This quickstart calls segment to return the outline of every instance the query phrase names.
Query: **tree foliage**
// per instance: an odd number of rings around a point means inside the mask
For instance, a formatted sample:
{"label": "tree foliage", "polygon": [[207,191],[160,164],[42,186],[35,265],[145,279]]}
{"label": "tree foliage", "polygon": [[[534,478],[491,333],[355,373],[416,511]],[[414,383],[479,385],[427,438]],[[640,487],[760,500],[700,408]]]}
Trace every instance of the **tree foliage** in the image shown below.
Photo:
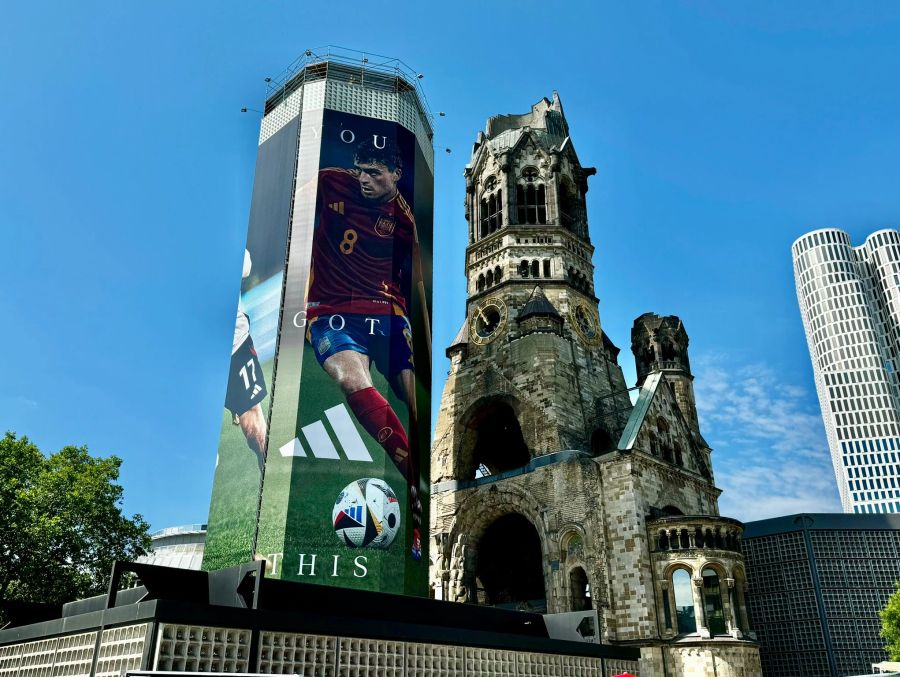
{"label": "tree foliage", "polygon": [[891,660],[896,661],[900,660],[900,580],[896,584],[897,588],[888,600],[887,604],[880,614],[882,625],[881,636],[885,639],[887,643],[885,648],[888,653]]}
{"label": "tree foliage", "polygon": [[150,547],[148,525],[139,514],[127,519],[121,509],[123,490],[117,483],[121,460],[114,456],[107,458],[91,457],[86,447],[68,446],[47,457],[25,437],[18,438],[8,431],[0,444],[0,600],[16,600],[57,604],[107,591],[112,561],[135,559]]}

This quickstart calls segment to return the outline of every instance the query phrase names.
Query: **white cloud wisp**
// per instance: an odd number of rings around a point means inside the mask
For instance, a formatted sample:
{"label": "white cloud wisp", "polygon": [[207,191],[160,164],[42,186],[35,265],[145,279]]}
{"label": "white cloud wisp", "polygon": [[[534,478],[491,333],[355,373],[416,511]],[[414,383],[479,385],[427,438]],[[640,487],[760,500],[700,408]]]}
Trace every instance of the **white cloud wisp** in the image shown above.
{"label": "white cloud wisp", "polygon": [[732,368],[724,356],[702,356],[694,362],[696,400],[704,436],[714,449],[713,464],[717,485],[724,490],[719,502],[721,514],[748,521],[801,512],[841,512],[841,506],[824,430],[815,393],[799,386],[781,382],[774,370],[763,364],[754,364]]}

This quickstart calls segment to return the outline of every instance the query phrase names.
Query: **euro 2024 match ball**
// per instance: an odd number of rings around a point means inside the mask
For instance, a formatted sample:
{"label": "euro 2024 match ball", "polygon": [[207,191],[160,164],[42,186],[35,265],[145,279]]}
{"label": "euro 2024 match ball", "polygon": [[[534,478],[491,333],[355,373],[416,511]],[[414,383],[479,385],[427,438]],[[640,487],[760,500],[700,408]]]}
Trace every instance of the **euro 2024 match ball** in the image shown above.
{"label": "euro 2024 match ball", "polygon": [[335,532],[340,541],[350,548],[370,547],[380,549],[387,549],[395,538],[400,526],[401,517],[400,504],[392,488],[380,478],[362,478],[347,485],[340,493],[334,505],[332,517]]}

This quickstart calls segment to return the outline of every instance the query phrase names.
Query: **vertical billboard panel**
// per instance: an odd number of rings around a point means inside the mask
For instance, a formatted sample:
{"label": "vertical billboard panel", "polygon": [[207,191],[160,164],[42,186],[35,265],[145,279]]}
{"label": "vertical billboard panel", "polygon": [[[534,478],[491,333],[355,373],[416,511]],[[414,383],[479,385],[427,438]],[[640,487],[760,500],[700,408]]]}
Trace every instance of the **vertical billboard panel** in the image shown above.
{"label": "vertical billboard panel", "polygon": [[430,389],[429,301],[433,178],[411,132],[394,123],[324,109],[320,125],[310,128],[310,145],[318,141],[317,152],[303,153],[305,129],[300,134],[301,147],[279,349],[277,378],[256,553],[270,561],[270,575],[311,582],[409,594],[423,594],[427,588],[427,520]]}
{"label": "vertical billboard panel", "polygon": [[278,325],[282,296],[284,265],[295,171],[299,122],[297,117],[259,147],[241,284],[209,517],[203,568],[213,570],[252,560],[261,481],[265,458]]}
{"label": "vertical billboard panel", "polygon": [[324,109],[310,109],[260,147],[247,249],[250,268],[243,285],[210,514],[204,569],[217,569],[260,557],[268,561],[268,576],[340,586],[421,595],[427,591],[430,398],[430,324],[433,173],[413,133],[397,123]]}

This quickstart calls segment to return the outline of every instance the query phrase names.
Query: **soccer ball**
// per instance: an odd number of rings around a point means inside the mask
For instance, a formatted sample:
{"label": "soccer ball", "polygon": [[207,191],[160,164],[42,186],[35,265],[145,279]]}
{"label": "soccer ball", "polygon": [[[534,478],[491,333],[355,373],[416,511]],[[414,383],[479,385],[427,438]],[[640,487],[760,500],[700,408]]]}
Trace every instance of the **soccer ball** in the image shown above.
{"label": "soccer ball", "polygon": [[401,516],[400,505],[395,493],[387,483],[377,478],[362,478],[347,485],[340,493],[334,505],[332,517],[335,532],[339,540],[350,548],[369,547],[380,549],[387,549],[395,538],[400,526]]}

